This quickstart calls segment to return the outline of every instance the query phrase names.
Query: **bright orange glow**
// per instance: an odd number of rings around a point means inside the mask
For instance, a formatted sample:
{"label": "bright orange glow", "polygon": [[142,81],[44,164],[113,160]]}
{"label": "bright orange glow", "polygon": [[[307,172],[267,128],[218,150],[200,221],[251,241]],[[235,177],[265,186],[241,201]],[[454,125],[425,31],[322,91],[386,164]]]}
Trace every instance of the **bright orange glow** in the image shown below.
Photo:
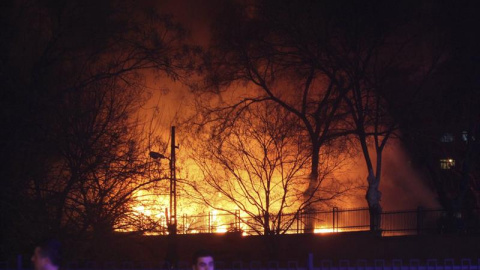
{"label": "bright orange glow", "polygon": [[215,229],[215,233],[224,233],[228,232],[228,231],[225,225],[221,225],[223,226],[220,226],[216,228]]}
{"label": "bright orange glow", "polygon": [[[176,153],[177,157],[177,179],[182,180],[177,183],[177,233],[213,233],[242,232],[243,236],[256,234],[255,230],[262,232],[261,225],[257,225],[259,220],[253,221],[253,216],[262,214],[242,192],[242,189],[255,190],[255,199],[263,204],[266,200],[266,195],[263,191],[263,185],[252,172],[252,168],[239,165],[235,169],[235,176],[241,179],[247,179],[248,184],[244,186],[234,179],[227,188],[238,204],[231,202],[228,196],[209,186],[204,180],[205,170],[192,156],[198,159],[206,155],[195,153],[195,149],[205,149],[202,138],[192,138],[191,130],[183,130],[181,126],[177,131],[177,137],[180,147]],[[129,207],[136,219],[143,217],[158,220],[158,226],[165,228],[170,217],[166,209],[169,209],[168,180],[161,183],[167,195],[160,195],[154,196],[154,191],[140,191],[136,194],[137,200]],[[282,185],[288,170],[297,158],[295,149],[284,148],[283,156],[289,161],[282,165],[282,170],[277,170],[270,174],[272,190],[268,193],[270,197],[268,209],[275,214],[280,210],[284,213],[295,213],[301,205],[301,196],[287,194],[288,207],[283,209],[281,204],[284,193]],[[289,186],[294,187],[290,192],[302,193],[308,186],[308,168],[304,168],[295,173],[295,181],[291,182]],[[245,150],[261,160],[263,149],[252,137],[241,138],[245,139]],[[324,185],[328,185],[338,178],[353,178],[354,166],[336,171],[339,175],[323,180]],[[224,170],[209,160],[205,160],[211,171],[228,180],[234,178],[231,173],[222,174]],[[197,188],[213,207],[208,206],[200,201],[192,199],[196,191],[188,190],[190,184],[198,184]],[[168,142],[169,138],[168,132],[170,128],[165,126],[159,127],[155,131],[164,141]],[[174,113],[176,109],[162,104],[156,104],[163,108],[162,117],[170,118],[169,113]],[[158,166],[165,170],[168,176],[168,160],[163,160]],[[232,160],[241,164],[241,155],[231,154]],[[336,166],[335,162],[326,160],[322,161],[331,168]],[[184,147],[182,143],[184,137],[194,146]],[[159,151],[168,156],[170,152],[167,148]],[[300,228],[286,233],[302,232],[304,228]],[[259,120],[251,125],[262,125],[264,120]],[[238,210],[239,205],[251,215]],[[172,92],[171,99],[184,99],[184,97],[174,97]],[[242,97],[245,89],[241,88],[239,93]],[[247,89],[256,95],[256,89]],[[166,229],[157,234],[167,234]],[[238,143],[233,137],[231,143]],[[229,211],[220,211],[214,209],[224,209]],[[342,205],[346,203],[347,200],[343,200]],[[188,182],[188,186],[181,182]],[[168,104],[175,103],[169,100]],[[152,98],[152,102],[158,100]],[[186,109],[189,106],[181,106]],[[240,216],[235,218],[235,214]]]}
{"label": "bright orange glow", "polygon": [[213,210],[212,213],[212,222],[213,232],[218,233],[225,233],[228,231],[226,225],[222,224],[223,219],[218,217],[218,212],[217,210]]}
{"label": "bright orange glow", "polygon": [[333,228],[316,228],[315,230],[314,228],[314,233],[317,234],[322,234],[333,233],[335,232]]}
{"label": "bright orange glow", "polygon": [[[179,234],[206,233],[215,233],[220,234],[230,232],[238,232],[244,236],[258,234],[255,230],[262,231],[258,221],[251,222],[253,218],[245,212],[239,210],[238,206],[229,200],[228,196],[213,188],[209,189],[206,185],[202,171],[194,161],[180,155],[178,163],[179,167],[177,175],[179,181],[177,213],[177,230]],[[139,190],[134,194],[135,200],[130,206],[131,216],[141,222],[148,221],[156,224],[155,229],[144,234],[167,234],[167,221],[171,218],[168,213],[169,205],[169,197],[168,193],[169,181],[162,181],[159,190]],[[369,229],[365,227],[340,229],[336,226],[346,227],[346,225],[337,221],[333,229],[331,209],[325,209],[326,213],[321,213],[315,218],[316,223],[313,233],[318,234],[329,234],[344,231],[357,231]],[[341,209],[362,207],[365,203],[363,190],[356,190],[340,201],[332,202]],[[355,163],[361,163],[361,159],[347,161],[345,166],[333,173],[334,177],[328,178],[324,180],[326,184],[337,179],[352,178],[361,173],[352,169],[361,167],[355,167]],[[196,201],[192,199],[195,191],[188,190],[189,186],[185,182],[189,184],[196,183],[201,187],[204,195],[213,207],[208,206],[197,199]],[[301,220],[292,224],[292,226],[286,233],[292,234],[304,232],[305,220]],[[237,199],[252,213],[256,213],[257,209],[249,205],[248,200],[240,194]],[[239,169],[236,177],[248,179],[248,171]],[[132,231],[139,229],[133,226],[122,226],[118,231]],[[229,187],[236,192],[242,189],[238,183],[233,182]],[[273,183],[281,182],[281,175],[272,174]],[[273,190],[270,195],[274,198],[281,196],[281,190]],[[278,204],[273,204],[269,209],[274,213],[279,210]],[[256,195],[260,200],[264,200],[264,194],[260,192]],[[291,209],[298,207],[293,203],[301,201],[292,199]],[[222,170],[212,165],[212,171],[217,172]],[[284,213],[295,212],[288,209],[284,209]],[[455,160],[446,159],[450,164]],[[302,186],[296,186],[299,190],[303,190]],[[229,211],[223,211],[214,209],[224,209]]]}

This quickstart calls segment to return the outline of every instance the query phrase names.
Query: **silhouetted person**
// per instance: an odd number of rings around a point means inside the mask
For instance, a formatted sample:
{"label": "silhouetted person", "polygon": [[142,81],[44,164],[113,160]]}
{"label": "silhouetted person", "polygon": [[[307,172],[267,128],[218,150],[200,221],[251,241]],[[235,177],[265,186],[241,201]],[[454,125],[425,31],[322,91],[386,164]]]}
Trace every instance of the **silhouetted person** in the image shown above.
{"label": "silhouetted person", "polygon": [[61,256],[61,245],[59,241],[51,239],[46,241],[42,242],[35,248],[34,253],[31,258],[35,270],[57,270],[60,268]]}
{"label": "silhouetted person", "polygon": [[192,261],[192,270],[214,270],[214,259],[213,255],[210,251],[204,250],[198,250],[194,255]]}

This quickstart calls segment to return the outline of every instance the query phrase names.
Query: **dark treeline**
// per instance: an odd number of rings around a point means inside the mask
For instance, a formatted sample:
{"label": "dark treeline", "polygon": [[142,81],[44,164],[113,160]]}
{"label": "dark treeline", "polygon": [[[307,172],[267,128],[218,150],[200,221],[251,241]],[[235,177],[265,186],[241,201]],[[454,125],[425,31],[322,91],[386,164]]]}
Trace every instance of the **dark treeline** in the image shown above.
{"label": "dark treeline", "polygon": [[182,42],[186,32],[169,17],[156,13],[155,8],[126,1],[11,1],[2,4],[0,44],[1,120],[0,159],[2,256],[28,251],[43,237],[54,236],[73,242],[80,240],[75,246],[93,253],[108,250],[108,246],[102,246],[103,240],[116,229],[134,228],[140,232],[158,226],[147,220],[139,220],[132,216],[129,204],[134,198],[134,192],[140,188],[157,184],[162,179],[157,175],[150,175],[150,164],[146,157],[148,143],[143,128],[145,120],[136,118],[138,110],[148,98],[143,74],[147,71],[178,79],[192,65],[186,57],[189,52]]}
{"label": "dark treeline", "polygon": [[[414,101],[408,110],[399,107],[393,111],[400,124],[404,145],[410,154],[413,166],[421,172],[430,185],[437,193],[439,203],[453,215],[461,209],[470,209],[480,207],[480,182],[479,178],[480,152],[480,49],[480,39],[474,35],[475,27],[480,21],[476,15],[479,10],[478,4],[470,0],[458,3],[432,3],[430,9],[435,16],[434,25],[442,31],[441,39],[434,43],[444,42],[445,51],[440,62],[421,88],[412,93],[415,97]],[[478,217],[474,217],[472,222],[479,226]],[[472,211],[466,211],[465,215],[472,215]]]}

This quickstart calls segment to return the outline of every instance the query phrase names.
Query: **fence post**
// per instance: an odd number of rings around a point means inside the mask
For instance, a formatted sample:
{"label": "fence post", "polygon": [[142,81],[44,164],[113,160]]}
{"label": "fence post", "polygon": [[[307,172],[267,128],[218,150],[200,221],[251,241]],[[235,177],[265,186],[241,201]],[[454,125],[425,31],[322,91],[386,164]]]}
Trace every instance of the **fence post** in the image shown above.
{"label": "fence post", "polygon": [[420,205],[417,209],[417,235],[420,235],[423,227],[423,209]]}
{"label": "fence post", "polygon": [[305,210],[302,210],[301,214],[300,212],[300,221],[301,229],[301,233],[306,233],[306,222],[308,222],[308,214]]}
{"label": "fence post", "polygon": [[235,229],[236,231],[240,231],[241,226],[240,225],[240,214],[239,210],[236,210],[235,213],[235,217],[234,215],[235,221],[234,220],[235,225]]}
{"label": "fence post", "polygon": [[333,207],[332,214],[333,215],[332,220],[332,232],[337,232],[338,230],[338,226],[335,224],[338,223],[338,209],[337,207]]}
{"label": "fence post", "polygon": [[298,211],[295,216],[296,218],[296,233],[299,234],[300,226],[300,220],[299,222],[300,217],[300,213]]}
{"label": "fence post", "polygon": [[211,233],[211,215],[212,215],[211,211],[209,211],[208,216],[208,225],[207,232],[210,233]]}
{"label": "fence post", "polygon": [[21,270],[23,269],[23,265],[22,265],[23,263],[22,256],[23,255],[19,254],[17,256],[17,270]]}
{"label": "fence post", "polygon": [[186,226],[186,214],[183,214],[183,232],[185,235],[187,231]]}
{"label": "fence post", "polygon": [[314,269],[313,264],[313,253],[309,253],[308,256],[308,265],[307,269],[309,270],[313,270]]}

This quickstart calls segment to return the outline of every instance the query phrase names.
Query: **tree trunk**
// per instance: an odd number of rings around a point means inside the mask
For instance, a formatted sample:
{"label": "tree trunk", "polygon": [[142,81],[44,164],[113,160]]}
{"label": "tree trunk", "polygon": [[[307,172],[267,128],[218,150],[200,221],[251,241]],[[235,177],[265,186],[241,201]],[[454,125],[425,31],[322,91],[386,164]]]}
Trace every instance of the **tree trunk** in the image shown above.
{"label": "tree trunk", "polygon": [[264,235],[270,235],[271,233],[270,226],[269,228],[270,222],[269,212],[267,211],[264,215]]}
{"label": "tree trunk", "polygon": [[[318,184],[318,179],[319,157],[320,147],[315,143],[312,148],[313,148],[312,153],[312,159],[311,170],[309,178],[309,185],[304,195],[304,200],[309,201],[316,191]],[[315,221],[314,214],[316,209],[315,205],[308,205],[305,209],[305,233],[313,233],[315,228]]]}
{"label": "tree trunk", "polygon": [[379,179],[376,178],[373,172],[373,169],[369,169],[369,174],[367,180],[369,184],[368,189],[366,195],[366,199],[368,203],[370,218],[370,231],[381,231],[381,220],[382,208],[380,204],[381,197],[381,193],[378,189],[379,183]]}

